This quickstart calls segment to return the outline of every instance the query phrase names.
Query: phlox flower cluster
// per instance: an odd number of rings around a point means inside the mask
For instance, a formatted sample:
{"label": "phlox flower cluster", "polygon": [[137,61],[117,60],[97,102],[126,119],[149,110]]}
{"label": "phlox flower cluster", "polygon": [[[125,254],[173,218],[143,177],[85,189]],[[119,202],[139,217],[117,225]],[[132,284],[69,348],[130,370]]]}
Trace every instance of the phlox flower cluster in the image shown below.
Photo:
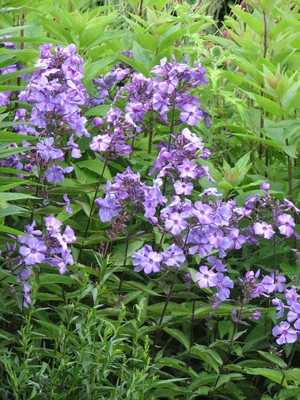
{"label": "phlox flower cluster", "polygon": [[[113,68],[106,77],[102,76],[94,80],[98,96],[91,100],[91,104],[103,104],[107,98],[111,102],[111,108],[103,119],[95,118],[94,123],[101,133],[93,138],[89,148],[96,152],[108,152],[117,156],[130,153],[132,148],[124,143],[141,132],[147,132],[152,129],[154,121],[167,125],[169,116],[177,110],[180,119],[171,123],[184,123],[190,126],[195,126],[202,118],[209,125],[208,115],[200,106],[200,100],[198,96],[190,95],[190,91],[206,83],[205,71],[197,61],[192,69],[185,63],[178,63],[174,57],[171,63],[165,58],[161,61],[159,66],[154,67],[151,71],[152,75],[148,78],[142,74],[128,67],[124,62]],[[115,87],[120,87],[114,97],[110,99],[110,91]],[[120,99],[125,103],[124,109],[119,108],[117,104]]]}
{"label": "phlox flower cluster", "polygon": [[109,222],[114,218],[118,218],[122,215],[127,215],[135,213],[138,211],[144,210],[144,216],[150,219],[155,215],[157,205],[163,205],[167,200],[162,194],[160,188],[162,184],[162,179],[157,179],[153,182],[153,186],[149,186],[141,182],[141,178],[139,173],[134,173],[129,166],[124,172],[116,175],[113,182],[108,181],[106,187],[106,194],[104,198],[105,199],[99,198],[94,201],[99,207],[99,215],[102,222]]}
{"label": "phlox flower cluster", "polygon": [[[23,294],[23,303],[26,308],[30,302],[30,295],[31,287],[28,279],[32,272],[31,268],[45,264],[58,268],[60,274],[67,273],[67,265],[73,265],[73,258],[71,252],[70,245],[76,242],[76,238],[73,229],[67,225],[63,231],[63,225],[61,221],[52,216],[49,216],[44,218],[45,226],[45,232],[35,228],[35,221],[31,224],[25,227],[26,236],[19,235],[15,240],[17,240],[12,247],[7,244],[7,260],[9,264],[16,266],[21,270],[16,281],[22,282]],[[14,254],[16,251],[19,253],[15,258]],[[20,246],[17,248],[17,241]]]}
{"label": "phlox flower cluster", "polygon": [[[198,137],[185,127],[178,136],[172,136],[172,143],[163,143],[159,145],[160,150],[150,174],[157,174],[152,187],[141,182],[140,175],[135,173],[128,167],[124,174],[117,174],[113,183],[108,182],[104,199],[100,198],[96,200],[99,210],[100,219],[104,222],[117,221],[121,214],[129,216],[131,208],[135,212],[142,210],[145,218],[165,236],[165,243],[162,248],[156,249],[147,244],[131,256],[135,272],[143,271],[147,274],[158,273],[167,268],[185,268],[187,260],[200,259],[202,263],[194,273],[192,279],[202,289],[213,289],[212,300],[216,308],[221,302],[230,298],[230,292],[235,283],[228,275],[225,259],[231,251],[239,250],[245,245],[251,246],[258,245],[261,240],[270,240],[275,234],[277,228],[279,234],[288,237],[295,234],[293,217],[288,213],[291,209],[297,211],[294,205],[285,199],[283,205],[269,194],[269,185],[265,182],[261,188],[264,192],[264,196],[252,196],[246,200],[244,207],[238,207],[234,201],[221,201],[222,195],[213,187],[202,191],[196,200],[193,189],[196,181],[206,176],[213,183],[208,168],[201,165],[201,159],[209,157],[210,153],[204,146],[202,139]],[[277,273],[263,276],[259,281],[260,271],[248,271],[244,278],[238,279],[242,286],[244,304],[262,296],[267,298],[271,293],[284,291],[285,278]],[[170,195],[167,198],[164,194],[164,185]],[[260,318],[257,311],[255,318]]]}
{"label": "phlox flower cluster", "polygon": [[265,192],[263,197],[258,194],[249,197],[245,203],[245,209],[248,216],[252,216],[253,224],[248,228],[247,233],[254,244],[257,243],[258,238],[269,240],[275,237],[276,231],[282,236],[287,238],[292,236],[292,235],[299,239],[299,235],[295,231],[296,224],[292,215],[288,213],[291,209],[294,213],[299,214],[300,210],[295,207],[294,204],[285,198],[282,205],[279,200],[271,196],[269,192],[270,185],[265,182],[261,185],[261,189]]}
{"label": "phlox flower cluster", "polygon": [[284,317],[286,318],[273,328],[272,333],[276,338],[277,336],[276,342],[280,345],[288,343],[292,343],[296,342],[299,336],[300,332],[300,305],[299,300],[300,296],[297,292],[296,288],[293,284],[291,287],[284,290],[284,300],[277,298],[272,300],[273,305],[276,306],[278,320]]}
{"label": "phlox flower cluster", "polygon": [[64,155],[68,150],[72,158],[80,158],[81,154],[75,138],[89,135],[85,127],[86,118],[81,115],[81,108],[87,104],[88,98],[86,90],[82,83],[83,73],[82,58],[77,54],[74,44],[64,48],[57,46],[52,53],[52,44],[46,44],[40,47],[40,58],[35,65],[38,69],[33,74],[25,90],[21,91],[19,95],[19,100],[32,106],[29,110],[25,108],[19,108],[15,115],[15,121],[24,124],[16,125],[15,131],[21,134],[37,136],[38,140],[37,146],[33,146],[24,138],[23,146],[32,147],[32,151],[27,155],[23,153],[19,156],[14,156],[2,162],[6,162],[6,166],[10,166],[31,171],[33,167],[38,167],[38,174],[43,174],[47,182],[59,183],[63,181],[65,174],[73,170],[72,166],[63,167],[59,164],[64,161]]}

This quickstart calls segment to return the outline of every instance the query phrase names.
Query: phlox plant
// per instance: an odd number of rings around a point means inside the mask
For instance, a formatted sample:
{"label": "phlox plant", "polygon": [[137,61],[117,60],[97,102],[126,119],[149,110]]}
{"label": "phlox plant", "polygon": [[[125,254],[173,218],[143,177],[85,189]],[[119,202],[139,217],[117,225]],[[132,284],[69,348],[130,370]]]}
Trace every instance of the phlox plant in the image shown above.
{"label": "phlox plant", "polygon": [[[232,196],[217,186],[211,166],[214,150],[198,132],[213,129],[209,107],[202,101],[210,83],[207,72],[199,60],[190,63],[188,58],[162,57],[159,64],[151,68],[147,76],[133,67],[133,51],[123,50],[119,60],[107,73],[94,78],[88,92],[84,84],[84,61],[73,44],[56,45],[42,44],[33,74],[23,77],[23,89],[3,92],[0,104],[9,110],[5,118],[12,123],[13,132],[7,132],[9,139],[0,162],[1,178],[11,178],[4,201],[20,200],[17,213],[5,214],[2,221],[1,272],[1,335],[4,339],[0,358],[1,398],[70,399],[165,399],[250,399],[254,397],[284,399],[299,396],[299,369],[293,365],[297,356],[300,327],[299,261],[297,221],[300,210],[289,197],[279,196],[266,179],[258,184],[255,192],[241,198]],[[23,68],[15,63],[0,72],[4,74]],[[8,51],[14,46],[6,35],[4,45]]]}

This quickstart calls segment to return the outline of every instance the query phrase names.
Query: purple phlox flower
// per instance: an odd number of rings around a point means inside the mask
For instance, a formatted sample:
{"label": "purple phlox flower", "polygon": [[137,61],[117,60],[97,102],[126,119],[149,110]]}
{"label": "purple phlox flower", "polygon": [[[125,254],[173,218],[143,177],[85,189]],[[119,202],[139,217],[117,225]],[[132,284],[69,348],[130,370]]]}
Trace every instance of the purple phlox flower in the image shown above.
{"label": "purple phlox flower", "polygon": [[238,207],[234,209],[234,211],[240,218],[238,219],[246,218],[250,216],[252,212],[252,210],[251,209],[247,209],[243,207]]}
{"label": "purple phlox flower", "polygon": [[260,187],[260,189],[265,190],[263,191],[268,191],[270,188],[270,184],[267,182],[263,182]]}
{"label": "purple phlox flower", "polygon": [[206,257],[209,252],[213,249],[213,247],[209,242],[206,229],[199,227],[195,228],[192,228],[189,233],[188,238],[183,238],[183,240],[187,240],[188,244],[192,246],[189,246],[189,253],[192,255],[196,254],[196,253],[202,258]]}
{"label": "purple phlox flower", "polygon": [[276,298],[272,300],[272,304],[276,306],[276,309],[278,312],[276,316],[277,319],[282,318],[284,315],[284,311],[285,307],[284,304],[281,299]]}
{"label": "purple phlox flower", "polygon": [[[286,278],[284,276],[280,275],[278,275],[278,271],[276,271],[275,286],[276,286],[275,290],[278,292],[283,292],[285,288]],[[270,274],[270,275],[274,280],[274,273],[273,270]]]}
{"label": "purple phlox flower", "polygon": [[76,241],[76,237],[75,237],[73,229],[69,226],[67,226],[63,234],[58,234],[55,236],[58,241],[60,244],[64,252],[68,250],[68,244],[75,243]]}
{"label": "purple phlox flower", "polygon": [[152,251],[152,247],[148,245],[145,245],[144,247],[132,254],[131,259],[132,257],[133,265],[135,266],[134,271],[139,272],[144,268],[141,265],[141,261],[142,259],[148,252]]}
{"label": "purple phlox flower", "polygon": [[255,310],[252,314],[252,318],[255,320],[259,320],[261,317],[261,312],[257,310]]}
{"label": "purple phlox flower", "polygon": [[246,241],[246,238],[242,235],[240,235],[240,230],[237,228],[233,228],[229,230],[229,238],[231,242],[230,250],[231,249],[237,249],[237,250],[241,249],[243,245]]}
{"label": "purple phlox flower", "polygon": [[45,258],[45,253],[47,250],[47,248],[43,241],[41,241],[35,238],[29,237],[24,244],[26,244],[26,246],[21,246],[19,251],[22,256],[24,257],[24,261],[26,265],[32,265],[39,264],[43,262]]}
{"label": "purple phlox flower", "polygon": [[207,189],[206,189],[198,195],[200,196],[198,197],[207,196],[211,196],[222,197],[222,194],[218,192],[216,188],[209,188]]}
{"label": "purple phlox flower", "polygon": [[214,221],[215,215],[214,217],[213,209],[208,205],[200,201],[196,201],[194,205],[195,210],[194,208],[193,214],[198,220],[200,224],[212,224]]}
{"label": "purple phlox flower", "polygon": [[60,235],[62,223],[61,221],[52,216],[49,216],[45,218],[46,229],[50,236],[55,237],[57,236],[55,235]]}
{"label": "purple phlox flower", "polygon": [[199,270],[200,271],[195,274],[194,279],[196,281],[200,288],[216,287],[218,280],[217,273],[216,273],[211,269],[210,271],[207,266],[200,266]]}
{"label": "purple phlox flower", "polygon": [[154,273],[158,273],[160,270],[160,265],[163,258],[164,257],[160,254],[154,251],[148,251],[150,252],[145,252],[144,256],[142,257],[140,262],[140,266],[144,271],[147,274]]}
{"label": "purple phlox flower", "polygon": [[73,135],[71,135],[67,143],[67,147],[68,145],[71,149],[71,157],[76,158],[81,158],[81,152],[80,152],[78,144],[74,142],[74,140]]}
{"label": "purple phlox flower", "polygon": [[203,111],[196,106],[192,104],[188,103],[184,104],[181,106],[182,111],[180,114],[180,119],[181,121],[186,123],[191,126],[195,126],[198,122],[200,120],[203,118]]}
{"label": "purple phlox flower", "polygon": [[177,168],[180,174],[180,178],[184,178],[183,179],[187,178],[196,179],[197,175],[197,164],[194,162],[192,162],[188,159],[184,159],[182,163],[183,164],[178,165]]}
{"label": "purple phlox flower", "polygon": [[292,202],[285,198],[284,199],[284,206],[285,206],[289,207],[287,208],[288,210],[292,209],[298,214],[300,213],[300,209],[295,206]]}
{"label": "purple phlox flower", "polygon": [[100,207],[99,214],[100,218],[102,222],[110,222],[113,217],[118,216],[120,211],[120,207],[118,203],[117,204],[117,199],[115,194],[107,194],[104,199],[100,198],[95,200],[95,204],[96,204]]}
{"label": "purple phlox flower", "polygon": [[127,68],[114,67],[110,72],[110,76],[115,77],[115,78],[117,81],[121,81],[130,74],[130,70],[131,69]]}
{"label": "purple phlox flower", "polygon": [[72,208],[70,207],[70,203],[71,204],[69,199],[66,193],[63,195],[63,199],[65,200],[66,211],[68,214],[72,214],[73,212]]}
{"label": "purple phlox flower", "polygon": [[292,322],[294,322],[294,328],[300,331],[300,304],[298,303],[292,303],[290,307],[290,310],[287,315],[287,321],[291,323]]}
{"label": "purple phlox flower", "polygon": [[105,134],[103,135],[98,135],[94,137],[93,138],[89,146],[90,146],[90,149],[94,151],[107,151],[109,148],[111,144],[112,138],[110,135]]}
{"label": "purple phlox flower", "polygon": [[169,215],[165,221],[165,228],[169,231],[174,235],[178,235],[184,230],[188,227],[188,224],[178,212],[174,212]]}
{"label": "purple phlox flower", "polygon": [[260,196],[258,194],[254,194],[256,195],[253,195],[246,199],[245,204],[246,209],[250,209],[251,210],[255,209],[255,203],[260,202]]}
{"label": "purple phlox flower", "polygon": [[297,338],[297,331],[291,328],[289,323],[285,321],[281,321],[279,325],[275,326],[272,331],[273,336],[279,336],[279,338],[275,341],[280,345],[288,343],[292,343],[296,342]]}
{"label": "purple phlox flower", "polygon": [[227,270],[226,266],[218,259],[214,256],[209,256],[207,259],[210,264],[215,268],[217,272],[226,272]]}
{"label": "purple phlox flower", "polygon": [[25,233],[26,233],[31,236],[38,236],[42,235],[42,231],[38,230],[34,230],[35,224],[36,226],[36,221],[33,221],[30,225],[26,225],[25,228]]}
{"label": "purple phlox flower", "polygon": [[169,106],[170,104],[169,100],[166,96],[161,93],[155,92],[157,93],[154,93],[152,101],[152,106],[155,111],[159,111],[160,117],[161,117],[163,121],[167,121],[167,114],[169,110]]}
{"label": "purple phlox flower", "polygon": [[32,273],[31,269],[26,267],[24,268],[23,269],[19,276],[21,280],[25,281],[26,280],[27,280]]}
{"label": "purple phlox flower", "polygon": [[213,247],[219,250],[219,257],[223,259],[226,255],[225,250],[229,249],[231,244],[231,243],[228,237],[226,237],[221,229],[211,229],[207,236],[208,236],[209,242]]}
{"label": "purple phlox flower", "polygon": [[191,132],[190,131],[188,128],[184,128],[181,133],[181,135],[183,135],[186,140],[194,145],[196,149],[203,150],[204,147],[202,139],[195,134]]}
{"label": "purple phlox flower", "polygon": [[63,168],[55,164],[52,167],[48,168],[45,172],[45,176],[48,182],[60,183],[63,182],[64,178],[64,174],[69,173],[73,171],[73,167],[69,167]]}
{"label": "purple phlox flower", "polygon": [[[220,203],[217,208],[215,212],[215,222],[217,225],[224,226],[228,226],[230,222],[230,220],[233,214],[231,207],[229,203],[223,204],[225,203]],[[218,202],[220,201],[218,200],[217,200]]]}
{"label": "purple phlox flower", "polygon": [[255,235],[262,237],[266,239],[270,239],[274,236],[275,232],[273,229],[272,225],[268,224],[265,222],[257,222],[255,223],[254,223],[253,227]]}
{"label": "purple phlox flower", "polygon": [[177,180],[174,184],[174,188],[177,195],[191,195],[193,190],[193,184],[190,182],[184,182]]}
{"label": "purple phlox flower", "polygon": [[266,277],[265,275],[259,285],[263,287],[263,292],[265,292],[269,294],[275,291],[276,290],[276,286],[274,282],[274,278],[270,276],[266,275]]}
{"label": "purple phlox flower", "polygon": [[57,159],[63,160],[64,155],[61,149],[56,149],[53,147],[54,139],[53,137],[49,137],[42,140],[36,145],[37,150],[40,155],[45,161]]}
{"label": "purple phlox flower", "polygon": [[227,276],[222,273],[217,273],[215,285],[217,289],[217,296],[220,300],[224,301],[228,299],[230,295],[230,290],[228,289],[232,289],[234,286],[234,284],[232,280]]}
{"label": "purple phlox flower", "polygon": [[178,267],[185,261],[185,257],[183,252],[181,248],[174,244],[171,245],[171,246],[162,253],[163,259],[165,265],[173,267],[173,266]]}
{"label": "purple phlox flower", "polygon": [[31,299],[30,295],[31,291],[31,286],[28,282],[24,281],[22,282],[23,298],[23,305],[25,308],[29,308],[29,304],[31,303]]}
{"label": "purple phlox flower", "polygon": [[284,295],[287,301],[288,306],[289,305],[293,305],[291,304],[296,303],[298,302],[298,298],[300,297],[295,286],[293,284],[291,288],[292,289],[285,289],[284,291]]}
{"label": "purple phlox flower", "polygon": [[101,126],[102,123],[103,125],[103,119],[99,117],[95,117],[94,119],[93,117],[92,124],[93,126],[98,128],[99,130]]}
{"label": "purple phlox flower", "polygon": [[276,223],[281,234],[287,237],[290,237],[294,232],[295,222],[292,216],[284,213],[284,214],[279,215],[277,218]]}

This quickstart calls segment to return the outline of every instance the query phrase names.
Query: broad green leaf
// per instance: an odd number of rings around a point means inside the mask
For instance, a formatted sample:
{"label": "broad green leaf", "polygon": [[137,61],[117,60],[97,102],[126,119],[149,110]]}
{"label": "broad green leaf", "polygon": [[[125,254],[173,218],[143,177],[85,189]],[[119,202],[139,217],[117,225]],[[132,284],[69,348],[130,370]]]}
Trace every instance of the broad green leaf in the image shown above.
{"label": "broad green leaf", "polygon": [[103,177],[107,180],[108,180],[112,181],[112,177],[107,166],[105,166],[104,162],[97,158],[93,159],[77,162],[77,166],[81,168],[85,168],[94,172],[98,174],[99,175],[103,175]]}
{"label": "broad green leaf", "polygon": [[234,14],[241,20],[246,23],[246,26],[248,26],[252,29],[261,37],[262,37],[264,28],[263,25],[263,21],[252,14],[246,11],[244,11],[238,7],[232,7],[231,9]]}
{"label": "broad green leaf", "polygon": [[282,384],[282,386],[286,387],[287,385],[286,381],[282,372],[277,370],[273,370],[268,368],[244,368],[245,373],[252,375],[265,377],[266,378],[270,380],[279,384]]}
{"label": "broad green leaf", "polygon": [[29,211],[26,209],[22,207],[20,207],[16,205],[12,205],[8,203],[9,204],[8,207],[7,207],[3,209],[0,208],[0,217],[5,217],[7,216],[20,214],[27,213],[29,214]]}
{"label": "broad green leaf", "polygon": [[49,274],[45,273],[41,274],[39,278],[39,282],[40,286],[45,286],[53,284],[60,284],[71,285],[75,282],[74,281],[69,275],[60,275],[57,271],[57,274]]}
{"label": "broad green leaf", "polygon": [[272,115],[274,114],[280,117],[284,114],[284,110],[282,109],[280,105],[275,102],[274,101],[260,95],[254,94],[254,98],[257,103],[264,108],[264,112],[267,112],[271,114]]}
{"label": "broad green leaf", "polygon": [[272,354],[268,352],[260,351],[258,350],[257,352],[264,358],[269,361],[273,364],[278,366],[281,368],[286,368],[287,366],[287,364],[283,361],[281,357],[277,356],[276,354]]}
{"label": "broad green leaf", "polygon": [[168,334],[173,337],[181,343],[185,348],[188,351],[190,347],[190,342],[188,337],[181,331],[180,330],[166,327],[164,327],[163,330]]}
{"label": "broad green leaf", "polygon": [[205,346],[198,345],[194,345],[190,350],[191,357],[196,358],[202,359],[204,361],[215,370],[216,373],[219,373],[219,367],[223,364],[223,360],[215,350],[210,349]]}

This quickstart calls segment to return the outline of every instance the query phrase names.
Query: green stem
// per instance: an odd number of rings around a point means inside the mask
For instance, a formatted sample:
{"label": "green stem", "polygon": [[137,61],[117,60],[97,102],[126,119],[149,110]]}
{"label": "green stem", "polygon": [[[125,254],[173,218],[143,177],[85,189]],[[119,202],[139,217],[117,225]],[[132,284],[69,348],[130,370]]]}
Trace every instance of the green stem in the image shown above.
{"label": "green stem", "polygon": [[108,155],[105,159],[104,163],[100,176],[96,189],[93,199],[91,207],[89,214],[88,221],[84,232],[82,244],[81,244],[79,252],[77,261],[79,262],[87,235],[91,220],[92,215],[94,210],[95,203],[96,197],[97,199],[98,193],[102,182],[103,176],[107,165],[108,159]]}
{"label": "green stem", "polygon": [[170,289],[166,298],[166,299],[162,313],[157,327],[158,328],[155,333],[155,336],[153,344],[152,353],[152,358],[154,358],[154,356],[156,345],[158,338],[158,334],[160,331],[160,330],[167,308],[168,305],[172,296],[173,292],[174,285],[177,277],[178,271],[178,269],[176,268],[170,288]]}
{"label": "green stem", "polygon": [[125,252],[124,260],[123,265],[123,270],[121,274],[120,281],[119,285],[118,292],[120,292],[122,288],[122,284],[124,279],[124,270],[126,263],[126,262],[128,255],[129,242],[130,238],[130,234],[132,223],[134,211],[134,207],[132,205],[132,208],[130,216],[129,225],[127,231],[126,239]]}

